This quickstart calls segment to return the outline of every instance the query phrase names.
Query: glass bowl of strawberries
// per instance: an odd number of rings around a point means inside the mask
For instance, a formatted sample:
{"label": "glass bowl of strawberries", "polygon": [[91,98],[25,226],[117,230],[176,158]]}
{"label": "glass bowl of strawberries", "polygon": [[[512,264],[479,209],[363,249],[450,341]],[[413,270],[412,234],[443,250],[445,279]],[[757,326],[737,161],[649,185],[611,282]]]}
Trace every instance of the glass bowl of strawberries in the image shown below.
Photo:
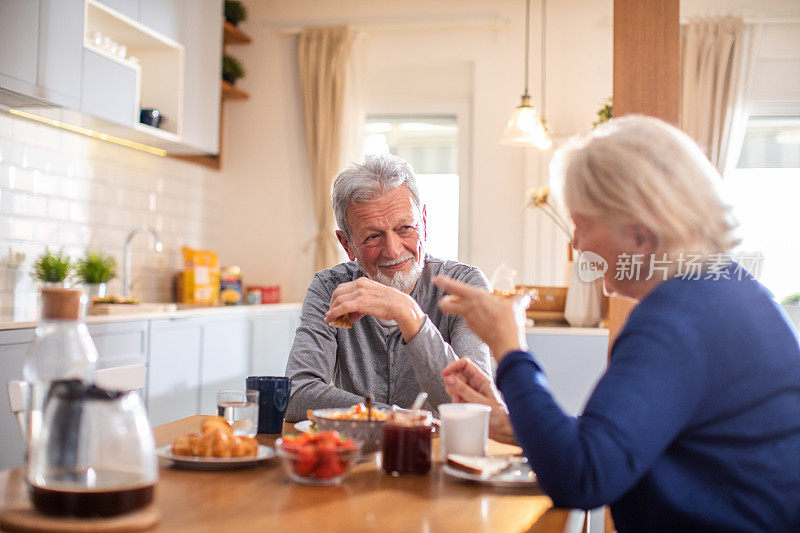
{"label": "glass bowl of strawberries", "polygon": [[357,462],[360,454],[360,444],[354,441],[344,438],[336,431],[310,431],[295,435],[288,435],[275,441],[275,447],[287,474],[292,480],[304,484],[327,485],[340,483],[346,476],[351,466]]}

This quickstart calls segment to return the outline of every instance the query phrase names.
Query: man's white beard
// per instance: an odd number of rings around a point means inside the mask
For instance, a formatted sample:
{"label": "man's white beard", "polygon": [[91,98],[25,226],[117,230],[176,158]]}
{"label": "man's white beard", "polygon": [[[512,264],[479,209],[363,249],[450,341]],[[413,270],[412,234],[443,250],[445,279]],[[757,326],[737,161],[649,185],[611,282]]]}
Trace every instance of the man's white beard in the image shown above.
{"label": "man's white beard", "polygon": [[424,264],[424,254],[420,252],[420,258],[419,262],[413,261],[413,256],[411,256],[412,262],[411,268],[405,272],[401,271],[396,273],[391,277],[381,272],[380,267],[377,267],[377,271],[374,277],[369,275],[361,263],[357,261],[359,268],[370,278],[380,283],[391,287],[405,293],[410,293],[418,280],[422,272]]}

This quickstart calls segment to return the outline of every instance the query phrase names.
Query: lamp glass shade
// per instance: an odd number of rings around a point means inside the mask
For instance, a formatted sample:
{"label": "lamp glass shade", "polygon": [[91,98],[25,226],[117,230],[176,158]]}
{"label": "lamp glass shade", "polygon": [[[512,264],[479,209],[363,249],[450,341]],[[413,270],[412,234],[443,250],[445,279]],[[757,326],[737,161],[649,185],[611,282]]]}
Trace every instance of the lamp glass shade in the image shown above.
{"label": "lamp glass shade", "polygon": [[552,146],[552,142],[546,129],[535,108],[529,105],[519,105],[514,111],[506,126],[500,141],[502,144],[514,146],[533,146],[544,151]]}

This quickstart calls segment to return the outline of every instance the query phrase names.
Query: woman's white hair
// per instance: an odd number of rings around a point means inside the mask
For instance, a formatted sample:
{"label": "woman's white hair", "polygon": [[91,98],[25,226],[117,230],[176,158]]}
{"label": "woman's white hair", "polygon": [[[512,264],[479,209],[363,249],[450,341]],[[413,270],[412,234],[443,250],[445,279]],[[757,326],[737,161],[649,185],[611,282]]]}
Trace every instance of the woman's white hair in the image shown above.
{"label": "woman's white hair", "polygon": [[356,164],[341,172],[334,180],[332,186],[332,204],[335,217],[338,227],[350,237],[350,229],[347,224],[346,213],[351,204],[375,200],[381,195],[390,190],[403,185],[407,186],[410,190],[417,208],[421,208],[420,196],[414,171],[410,164],[398,156],[387,154],[372,154],[366,156],[363,164]]}
{"label": "woman's white hair", "polygon": [[720,175],[691,138],[678,129],[652,117],[632,115],[614,119],[598,127],[588,136],[570,141],[555,154],[550,169],[554,179],[563,181],[563,199],[569,213],[600,217],[622,223],[642,224],[655,234],[658,240],[656,252],[676,256],[682,253],[713,254],[726,252],[740,242],[735,233],[737,225],[731,213],[731,208],[721,197],[718,191]]}

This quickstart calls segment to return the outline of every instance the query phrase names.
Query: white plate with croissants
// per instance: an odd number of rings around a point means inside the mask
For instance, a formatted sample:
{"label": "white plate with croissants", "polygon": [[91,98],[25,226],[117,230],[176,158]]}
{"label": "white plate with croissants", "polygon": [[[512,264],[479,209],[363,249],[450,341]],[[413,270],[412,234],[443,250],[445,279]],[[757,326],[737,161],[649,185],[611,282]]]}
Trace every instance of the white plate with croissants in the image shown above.
{"label": "white plate with croissants", "polygon": [[200,433],[189,433],[180,435],[170,444],[159,447],[156,450],[158,456],[173,462],[175,466],[199,470],[222,470],[249,467],[276,456],[275,449],[260,444],[252,437],[234,435],[233,430],[226,420],[220,417],[208,417],[200,423]]}

